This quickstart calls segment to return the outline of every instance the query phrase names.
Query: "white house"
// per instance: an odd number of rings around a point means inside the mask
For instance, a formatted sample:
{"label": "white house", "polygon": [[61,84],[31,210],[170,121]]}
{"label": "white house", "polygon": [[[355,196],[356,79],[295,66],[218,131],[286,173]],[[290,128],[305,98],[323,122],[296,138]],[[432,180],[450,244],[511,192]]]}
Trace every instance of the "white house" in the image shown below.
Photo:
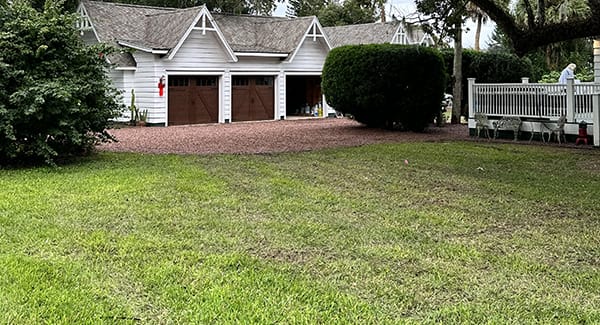
{"label": "white house", "polygon": [[[165,8],[92,1],[82,1],[78,9],[80,18],[77,24],[86,43],[107,42],[128,51],[107,57],[115,67],[110,73],[115,86],[123,91],[125,104],[129,104],[131,88],[136,90],[136,106],[148,110],[148,123],[166,125],[234,122],[238,121],[284,119],[290,116],[307,114],[306,107],[323,106],[321,117],[335,112],[327,106],[320,89],[322,68],[328,52],[334,47],[347,44],[372,43],[415,43],[415,38],[399,23],[380,23],[323,28],[316,17],[289,18],[256,16],[238,16],[212,13],[204,6],[183,9]],[[428,42],[427,36],[421,35],[416,43]]]}

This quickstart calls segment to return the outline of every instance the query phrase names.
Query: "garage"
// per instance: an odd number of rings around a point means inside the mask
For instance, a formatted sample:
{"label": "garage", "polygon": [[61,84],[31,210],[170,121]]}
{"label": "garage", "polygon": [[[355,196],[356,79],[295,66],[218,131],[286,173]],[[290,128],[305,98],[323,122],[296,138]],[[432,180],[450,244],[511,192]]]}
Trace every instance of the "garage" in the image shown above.
{"label": "garage", "polygon": [[234,76],[232,80],[232,122],[241,121],[268,120],[274,119],[274,77],[270,76]]}
{"label": "garage", "polygon": [[174,125],[212,123],[217,123],[219,115],[219,97],[218,76],[170,76],[168,86],[168,125]]}
{"label": "garage", "polygon": [[319,116],[319,111],[322,117],[322,107],[321,76],[286,76],[286,116]]}

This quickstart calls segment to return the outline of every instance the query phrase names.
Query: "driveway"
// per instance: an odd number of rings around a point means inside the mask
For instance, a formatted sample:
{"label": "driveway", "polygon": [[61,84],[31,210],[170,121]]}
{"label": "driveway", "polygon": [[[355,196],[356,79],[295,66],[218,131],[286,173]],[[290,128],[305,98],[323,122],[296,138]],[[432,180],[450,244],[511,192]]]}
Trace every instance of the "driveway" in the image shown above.
{"label": "driveway", "polygon": [[418,141],[434,141],[465,140],[469,139],[467,125],[448,125],[442,128],[430,127],[425,133],[399,132],[367,128],[353,120],[345,118],[333,118],[276,121],[242,122],[227,124],[210,124],[164,127],[125,127],[108,131],[118,139],[117,143],[104,144],[97,147],[101,150],[120,152],[196,154],[233,153],[265,153],[305,151],[324,148],[358,146],[367,144]]}

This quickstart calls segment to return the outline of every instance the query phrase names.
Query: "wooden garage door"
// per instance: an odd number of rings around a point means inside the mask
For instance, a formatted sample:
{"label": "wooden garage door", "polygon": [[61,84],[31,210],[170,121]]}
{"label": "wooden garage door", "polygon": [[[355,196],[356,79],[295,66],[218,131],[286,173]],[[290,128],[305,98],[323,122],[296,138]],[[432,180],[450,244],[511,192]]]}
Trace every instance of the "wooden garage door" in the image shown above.
{"label": "wooden garage door", "polygon": [[274,119],[274,77],[266,76],[268,77],[260,76],[255,77],[241,76],[233,77],[232,96],[232,121],[240,121],[265,120]]}
{"label": "wooden garage door", "polygon": [[168,102],[168,124],[171,125],[214,123],[218,122],[219,102],[219,90],[217,76],[173,76],[169,77]]}

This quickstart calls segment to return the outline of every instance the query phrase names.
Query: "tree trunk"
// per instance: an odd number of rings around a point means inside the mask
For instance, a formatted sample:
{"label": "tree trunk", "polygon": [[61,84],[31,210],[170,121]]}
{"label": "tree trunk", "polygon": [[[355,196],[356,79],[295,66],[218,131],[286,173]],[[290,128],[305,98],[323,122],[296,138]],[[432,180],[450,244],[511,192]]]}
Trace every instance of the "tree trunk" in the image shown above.
{"label": "tree trunk", "polygon": [[460,123],[460,120],[462,108],[462,27],[458,25],[456,34],[454,37],[454,51],[453,74],[454,79],[453,94],[452,121],[453,125],[454,124]]}
{"label": "tree trunk", "polygon": [[477,51],[480,51],[480,40],[481,32],[483,21],[483,17],[482,15],[478,15],[477,18],[477,23],[475,37],[474,49]]}
{"label": "tree trunk", "polygon": [[379,4],[380,12],[380,16],[381,22],[385,23],[386,21],[385,3],[380,1],[380,6]]}

